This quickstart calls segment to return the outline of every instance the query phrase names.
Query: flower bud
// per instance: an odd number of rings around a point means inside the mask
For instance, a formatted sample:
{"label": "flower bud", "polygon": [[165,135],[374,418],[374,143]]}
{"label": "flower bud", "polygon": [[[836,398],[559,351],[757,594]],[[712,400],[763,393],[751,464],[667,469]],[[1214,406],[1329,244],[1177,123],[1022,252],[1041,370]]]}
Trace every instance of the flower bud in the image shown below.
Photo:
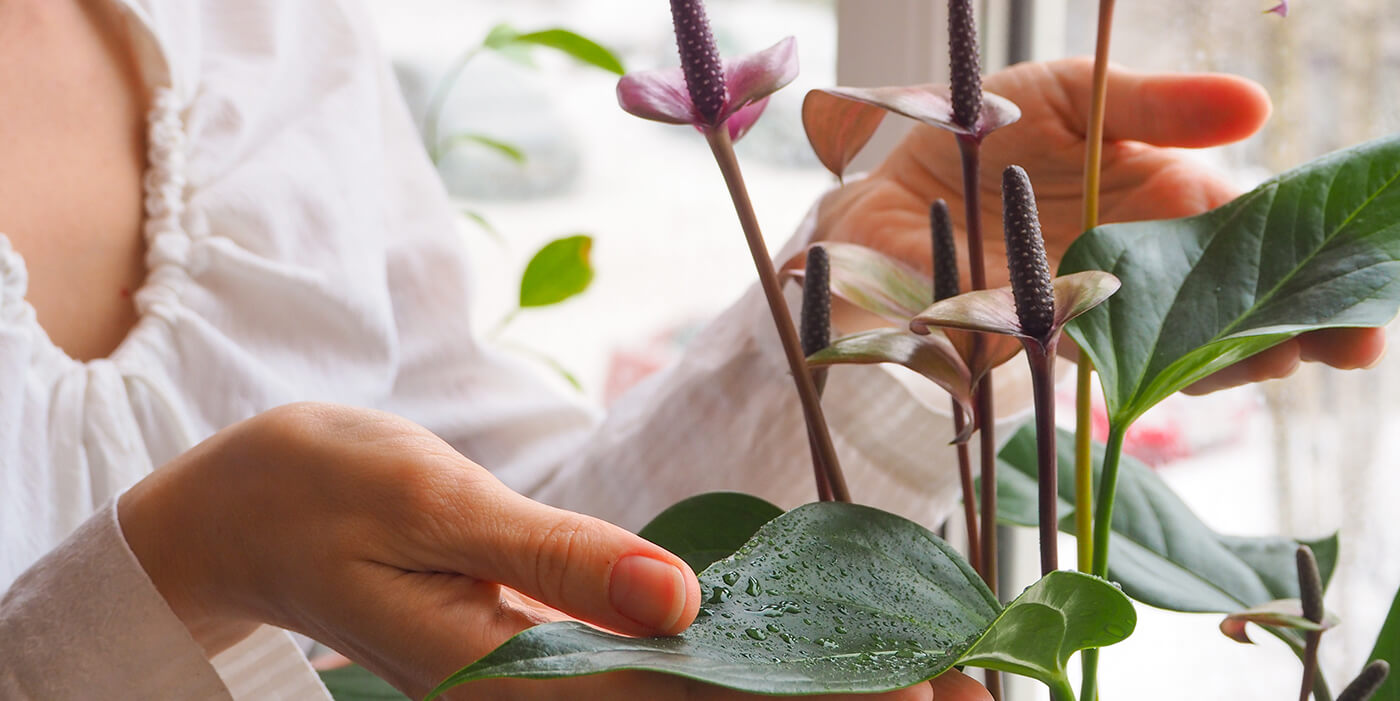
{"label": "flower bud", "polygon": [[941,197],[932,204],[930,214],[933,259],[932,263],[934,302],[956,296],[960,293],[959,269],[956,248],[948,206]]}
{"label": "flower bud", "polygon": [[831,327],[830,314],[831,310],[830,287],[830,263],[827,251],[822,246],[814,246],[808,251],[803,284],[803,300],[800,319],[802,349],[804,354],[809,356],[824,349],[830,344]]}
{"label": "flower bud", "polygon": [[1003,174],[1003,187],[1004,231],[1008,269],[1018,318],[1024,334],[1037,339],[1045,339],[1052,329],[1054,321],[1054,294],[1033,191],[1029,178],[1022,168],[1013,165],[1006,168]]}
{"label": "flower bud", "polygon": [[977,28],[971,0],[949,0],[948,12],[950,65],[950,80],[955,124],[966,129],[975,129],[982,106],[982,92]]}
{"label": "flower bud", "polygon": [[1386,661],[1377,659],[1366,665],[1356,678],[1336,697],[1336,701],[1366,701],[1374,696],[1389,675],[1389,665]]}
{"label": "flower bud", "polygon": [[671,9],[683,75],[697,116],[713,125],[724,107],[727,97],[723,68],[705,11],[703,0],[671,0]]}
{"label": "flower bud", "polygon": [[1322,623],[1324,614],[1323,595],[1323,587],[1320,574],[1314,553],[1307,545],[1300,545],[1296,553],[1296,562],[1301,603],[1304,618],[1315,623]]}

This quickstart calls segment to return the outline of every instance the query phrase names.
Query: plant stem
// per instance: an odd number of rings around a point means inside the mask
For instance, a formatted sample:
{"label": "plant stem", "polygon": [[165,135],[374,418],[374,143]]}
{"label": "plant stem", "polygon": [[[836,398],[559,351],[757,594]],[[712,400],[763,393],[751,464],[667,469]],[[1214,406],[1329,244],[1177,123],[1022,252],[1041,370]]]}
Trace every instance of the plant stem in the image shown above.
{"label": "plant stem", "polygon": [[798,334],[780,287],[743,179],[727,126],[722,124],[706,130],[705,135],[727,186],[741,224],[795,384],[812,444],[814,464],[823,469],[833,497],[839,501],[850,502],[850,497],[823,414],[820,401],[812,375],[803,355]]}
{"label": "plant stem", "polygon": [[425,114],[423,136],[431,161],[436,165],[442,155],[439,131],[441,116],[444,109],[446,100],[466,66],[481,52],[482,46],[478,45],[464,52],[450,67],[435,87]]}
{"label": "plant stem", "polygon": [[[808,426],[808,434],[809,446],[813,460],[814,478],[818,494],[818,501],[834,501],[835,497],[827,477],[827,470],[821,459],[821,454],[816,436]],[[819,401],[824,393],[828,372],[827,368],[816,368],[811,372]]]}
{"label": "plant stem", "polygon": [[[956,444],[956,451],[958,458],[960,479],[968,544],[968,558],[972,567],[980,576],[982,575],[980,545],[978,531],[976,499],[971,471],[969,447],[966,442]],[[965,427],[966,419],[960,406],[955,400],[952,404],[953,422],[955,433],[960,435]]]}
{"label": "plant stem", "polygon": [[1303,673],[1299,697],[1299,701],[1308,701],[1312,693],[1318,665],[1318,652],[1320,644],[1321,631],[1309,631],[1306,635],[1305,651],[1303,661]]}
{"label": "plant stem", "polygon": [[[1101,558],[1106,572],[1108,535],[1111,527],[1109,522],[1091,523],[1090,516],[1093,500],[1091,401],[1090,397],[1093,363],[1081,348],[1076,385],[1076,432],[1075,471],[1077,564],[1080,571],[1099,572],[1098,562]],[[1112,23],[1115,0],[1099,0],[1092,96],[1086,136],[1086,154],[1083,191],[1083,229],[1087,231],[1098,225],[1102,158],[1106,104],[1107,77]],[[1086,649],[1081,654],[1082,674],[1081,701],[1097,701],[1097,670],[1099,655],[1098,649]],[[1118,455],[1121,451],[1123,434],[1111,426],[1109,440],[1117,446],[1111,449],[1115,490]],[[1100,499],[1108,498],[1106,511],[1111,519],[1113,491],[1101,489]],[[1104,472],[1107,481],[1109,458],[1106,454]],[[1104,528],[1101,543],[1098,527]],[[1097,508],[1105,508],[1101,501]]]}
{"label": "plant stem", "polygon": [[[1119,467],[1126,427],[1111,420],[1098,494],[1092,534],[1093,542],[1093,556],[1091,573],[1100,577],[1107,577],[1108,546],[1111,530],[1113,506]],[[1099,654],[1097,649],[1087,649],[1082,652],[1083,678],[1081,693],[1081,701],[1094,701],[1097,697],[1097,666]]]}
{"label": "plant stem", "polygon": [[1037,341],[1023,342],[1031,370],[1034,399],[1038,456],[1039,532],[1042,576],[1058,569],[1057,543],[1058,539],[1058,477],[1056,457],[1056,435],[1054,393],[1054,365],[1058,338],[1052,338],[1049,344],[1043,345]]}
{"label": "plant stem", "polygon": [[[981,481],[981,572],[984,582],[995,597],[998,591],[996,459],[994,404],[992,393],[992,374],[990,370],[984,374],[976,390],[975,411],[978,423]],[[980,203],[980,139],[960,134],[957,138],[961,157],[965,214],[965,227],[969,260],[971,290],[986,289],[986,275],[983,248]],[[987,687],[994,699],[1002,699],[1000,674],[993,670],[987,670]],[[973,356],[978,357],[985,342],[980,335],[974,335]]]}
{"label": "plant stem", "polygon": [[[1083,229],[1087,231],[1098,225],[1103,140],[1106,109],[1107,76],[1114,0],[1100,0],[1099,8],[1091,102],[1086,138],[1086,153],[1083,186]],[[1090,537],[1093,490],[1092,480],[1091,378],[1094,366],[1086,354],[1081,352],[1077,374],[1076,393],[1076,461],[1075,465],[1076,521],[1078,568],[1085,572],[1093,565],[1094,545]]]}
{"label": "plant stem", "polygon": [[1077,569],[1087,572],[1091,569],[1093,548],[1092,543],[1092,427],[1091,396],[1093,365],[1082,351],[1079,356],[1076,381],[1075,450],[1075,523],[1076,527]]}
{"label": "plant stem", "polygon": [[1074,691],[1067,681],[1061,680],[1056,680],[1051,682],[1047,683],[1052,701],[1075,701]]}

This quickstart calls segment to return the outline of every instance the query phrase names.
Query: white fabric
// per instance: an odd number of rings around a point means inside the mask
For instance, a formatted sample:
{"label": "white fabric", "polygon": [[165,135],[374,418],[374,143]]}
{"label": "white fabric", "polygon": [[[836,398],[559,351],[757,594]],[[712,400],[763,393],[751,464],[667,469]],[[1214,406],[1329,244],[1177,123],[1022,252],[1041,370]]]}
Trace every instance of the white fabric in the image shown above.
{"label": "white fabric", "polygon": [[[27,303],[24,261],[0,238],[0,591],[121,490],[222,427],[289,401],[320,400],[385,409],[422,423],[519,491],[634,528],[679,498],[712,489],[742,489],[789,507],[813,497],[801,417],[760,295],[751,291],[711,326],[677,366],[644,383],[603,420],[592,409],[548,391],[531,369],[473,340],[466,315],[467,265],[448,199],[427,159],[364,16],[351,0],[125,0],[146,78],[157,88],[150,123],[150,166],[146,186],[149,279],[135,297],[142,320],[109,359],[76,363],[50,342]],[[877,368],[842,368],[832,373],[827,406],[856,499],[929,522],[940,519],[954,504],[956,476],[941,458],[952,431],[941,410],[948,401],[929,389],[933,412],[910,400],[901,380]],[[320,688],[303,663],[272,666],[254,661],[295,654],[283,634],[266,632],[220,657],[218,667],[237,698],[270,698],[270,688]],[[105,596],[100,587],[63,587],[59,577],[40,578],[16,595],[33,602]],[[10,640],[0,639],[0,667],[25,664]],[[76,619],[52,621],[55,638],[70,646]],[[140,570],[111,578],[112,589],[139,587]],[[114,697],[160,696],[158,689],[108,689]],[[86,574],[81,559],[59,558],[78,580]],[[138,686],[159,675],[131,674],[122,682]],[[93,645],[68,648],[71,655],[103,654]],[[65,544],[65,551],[85,553],[90,541]],[[199,674],[186,656],[169,660]],[[247,685],[249,673],[275,670]]]}

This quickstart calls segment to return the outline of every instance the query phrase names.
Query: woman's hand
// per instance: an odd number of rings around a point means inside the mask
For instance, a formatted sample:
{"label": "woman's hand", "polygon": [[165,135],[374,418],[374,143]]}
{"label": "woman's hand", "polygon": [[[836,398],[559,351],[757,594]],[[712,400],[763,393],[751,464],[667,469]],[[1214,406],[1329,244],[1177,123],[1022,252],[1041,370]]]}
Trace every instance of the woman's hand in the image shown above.
{"label": "woman's hand", "polygon": [[[1140,74],[1110,69],[1101,192],[1101,221],[1110,222],[1183,217],[1200,213],[1230,201],[1240,193],[1216,173],[1173,148],[1200,148],[1233,143],[1256,133],[1271,112],[1268,97],[1260,86],[1236,76],[1203,74]],[[1000,199],[1001,170],[1009,164],[1022,165],[1033,179],[1048,253],[1053,267],[1082,230],[1082,173],[1093,62],[1084,58],[1021,64],[987,77],[985,89],[1013,100],[1024,112],[1020,121],[990,135],[983,143],[980,189],[988,285],[1007,285]],[[848,241],[874,247],[924,269],[929,269],[928,205],[936,198],[948,199],[956,228],[963,228],[961,168],[956,141],[947,132],[920,125],[876,171],[828,199],[819,215],[818,236],[827,240]],[[1191,389],[1200,392],[1289,375],[1300,360],[1315,360],[1345,369],[1374,365],[1384,352],[1385,338],[1381,329],[1341,329],[1305,334],[1200,382]]]}
{"label": "woman's hand", "polygon": [[[682,560],[641,538],[602,521],[544,506],[518,495],[424,429],[387,414],[323,405],[297,405],[274,410],[226,429],[141,482],[120,499],[119,515],[125,537],[158,589],[210,656],[238,641],[263,622],[302,632],[357,660],[415,698],[420,697],[449,674],[531,625],[571,617],[633,635],[677,634],[691,623],[701,602],[698,582]],[[644,673],[620,673],[553,681],[484,681],[462,688],[470,698],[727,699],[744,695],[674,677]],[[939,680],[939,699],[985,699],[985,690],[952,672]],[[923,685],[890,696],[909,700],[932,698],[933,686]]]}

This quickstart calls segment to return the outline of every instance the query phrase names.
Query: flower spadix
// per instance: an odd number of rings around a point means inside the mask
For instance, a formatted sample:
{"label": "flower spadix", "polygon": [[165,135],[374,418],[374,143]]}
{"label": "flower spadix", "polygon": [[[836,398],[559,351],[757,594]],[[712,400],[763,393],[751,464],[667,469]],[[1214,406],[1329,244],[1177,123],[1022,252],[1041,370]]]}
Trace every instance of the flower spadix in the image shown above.
{"label": "flower spadix", "polygon": [[927,333],[934,328],[959,329],[1005,335],[1036,343],[1045,349],[1053,344],[1066,323],[1103,302],[1121,286],[1119,280],[1109,272],[1087,271],[1051,279],[1032,189],[1024,170],[1017,166],[1009,166],[1003,174],[1004,225],[1011,286],[967,293],[937,302],[914,317],[910,325],[915,333]]}
{"label": "flower spadix", "polygon": [[866,88],[842,87],[814,90],[805,97],[802,111],[804,128],[818,159],[839,178],[873,135],[888,111],[952,132],[961,138],[979,142],[990,133],[1019,119],[1020,109],[1008,99],[982,91],[976,25],[970,0],[950,0],[949,8],[950,85],[931,84]]}
{"label": "flower spadix", "polygon": [[767,49],[726,63],[719,56],[702,3],[698,0],[670,0],[681,63],[680,67],[627,74],[618,82],[617,91],[620,106],[629,113],[642,118],[672,124],[689,124],[704,132],[725,125],[732,140],[740,139],[759,118],[771,94],[791,82],[799,72],[794,38],[788,37]]}
{"label": "flower spadix", "polygon": [[[949,393],[967,415],[972,416],[971,400],[978,381],[991,368],[1006,362],[1020,351],[1019,343],[1010,337],[989,337],[989,343],[975,344],[970,342],[971,334],[950,333],[915,334],[908,330],[909,321],[933,296],[931,278],[906,264],[865,246],[827,242],[822,244],[831,295],[887,322],[891,326],[842,336],[821,351],[809,355],[808,362],[814,366],[891,363],[903,366],[925,377]],[[785,277],[806,280],[813,270],[810,252],[787,261],[782,270]],[[956,441],[965,441],[977,427],[970,421]]]}

